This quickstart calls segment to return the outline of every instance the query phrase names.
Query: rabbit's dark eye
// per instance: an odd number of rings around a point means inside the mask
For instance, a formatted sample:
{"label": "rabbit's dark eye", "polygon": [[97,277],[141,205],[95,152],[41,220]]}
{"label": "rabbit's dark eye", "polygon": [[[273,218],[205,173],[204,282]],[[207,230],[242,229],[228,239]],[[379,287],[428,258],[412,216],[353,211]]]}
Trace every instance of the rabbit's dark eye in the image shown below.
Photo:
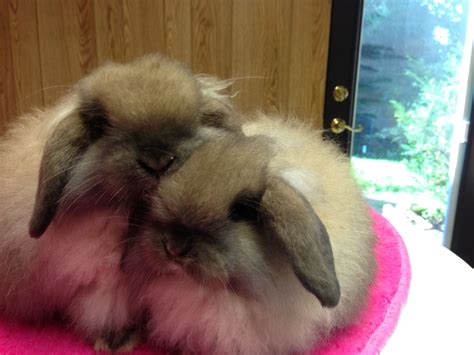
{"label": "rabbit's dark eye", "polygon": [[176,156],[170,154],[168,156],[161,159],[160,158],[161,167],[159,172],[162,173],[166,172],[176,161]]}
{"label": "rabbit's dark eye", "polygon": [[257,211],[253,208],[248,206],[240,205],[234,205],[229,214],[229,219],[235,222],[244,221],[255,221],[257,218]]}
{"label": "rabbit's dark eye", "polygon": [[149,174],[154,176],[158,176],[164,173],[175,163],[177,159],[175,155],[166,153],[167,154],[160,154],[159,156],[147,157],[143,157],[137,160],[137,161],[141,168]]}
{"label": "rabbit's dark eye", "polygon": [[259,202],[252,198],[240,198],[234,202],[231,207],[229,213],[228,218],[234,222],[245,221],[251,221],[255,222],[258,221],[258,210]]}

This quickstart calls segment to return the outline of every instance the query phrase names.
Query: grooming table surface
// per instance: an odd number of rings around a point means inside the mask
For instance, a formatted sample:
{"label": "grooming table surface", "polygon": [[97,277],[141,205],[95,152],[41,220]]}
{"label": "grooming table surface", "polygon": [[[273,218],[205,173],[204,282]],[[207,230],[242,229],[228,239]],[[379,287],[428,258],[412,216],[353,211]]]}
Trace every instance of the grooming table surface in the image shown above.
{"label": "grooming table surface", "polygon": [[430,354],[474,355],[474,269],[446,248],[435,244],[431,241],[407,235],[402,235],[407,248],[412,269],[412,277],[407,302],[401,314],[398,325],[382,351],[382,355],[419,354]]}

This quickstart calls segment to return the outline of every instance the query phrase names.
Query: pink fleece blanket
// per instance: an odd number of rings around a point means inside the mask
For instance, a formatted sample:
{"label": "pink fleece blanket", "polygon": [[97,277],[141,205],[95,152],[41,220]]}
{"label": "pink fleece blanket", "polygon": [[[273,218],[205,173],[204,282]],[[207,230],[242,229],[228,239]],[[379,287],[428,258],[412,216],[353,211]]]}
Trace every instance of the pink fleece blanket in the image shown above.
{"label": "pink fleece blanket", "polygon": [[[378,237],[378,242],[376,246],[376,253],[379,267],[375,282],[372,287],[367,308],[363,311],[357,324],[334,335],[325,347],[313,350],[313,354],[333,355],[350,354],[378,354],[395,328],[402,308],[406,300],[411,275],[409,261],[405,247],[399,235],[391,225],[378,213],[372,212],[374,223],[374,229]],[[91,346],[67,330],[55,325],[39,328],[31,326],[10,323],[0,320],[0,354],[33,354],[37,355],[90,354],[95,354]],[[156,353],[150,347],[144,345],[133,353],[141,355]]]}

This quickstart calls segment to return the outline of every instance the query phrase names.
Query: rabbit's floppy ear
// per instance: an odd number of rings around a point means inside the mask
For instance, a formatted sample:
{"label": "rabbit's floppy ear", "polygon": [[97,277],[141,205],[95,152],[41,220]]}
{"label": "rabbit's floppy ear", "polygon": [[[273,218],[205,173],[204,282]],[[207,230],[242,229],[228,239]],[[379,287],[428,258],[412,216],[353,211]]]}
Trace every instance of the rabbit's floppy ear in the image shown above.
{"label": "rabbit's floppy ear", "polygon": [[318,298],[323,307],[334,307],[338,304],[340,297],[340,287],[336,275],[331,245],[328,233],[324,225],[304,196],[280,178],[272,178],[269,182],[261,201],[260,211],[261,221],[271,236],[278,239],[290,260],[291,264],[296,275],[304,287]]}
{"label": "rabbit's floppy ear", "polygon": [[63,119],[57,126],[47,141],[43,153],[39,175],[39,179],[34,208],[29,227],[30,236],[36,238],[41,237],[52,221],[54,217],[58,206],[59,200],[70,177],[71,171],[78,162],[80,157],[93,142],[102,135],[106,119],[99,104],[91,103],[83,106],[78,110]]}

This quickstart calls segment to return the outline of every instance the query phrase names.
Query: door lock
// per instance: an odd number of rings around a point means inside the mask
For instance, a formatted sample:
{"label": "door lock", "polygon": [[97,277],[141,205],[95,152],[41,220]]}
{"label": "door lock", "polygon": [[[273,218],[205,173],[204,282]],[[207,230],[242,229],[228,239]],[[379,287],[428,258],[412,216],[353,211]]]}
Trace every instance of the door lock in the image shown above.
{"label": "door lock", "polygon": [[345,86],[341,85],[336,85],[338,86],[335,86],[332,93],[333,97],[333,99],[337,102],[341,102],[345,101],[348,97],[349,95],[349,91]]}

